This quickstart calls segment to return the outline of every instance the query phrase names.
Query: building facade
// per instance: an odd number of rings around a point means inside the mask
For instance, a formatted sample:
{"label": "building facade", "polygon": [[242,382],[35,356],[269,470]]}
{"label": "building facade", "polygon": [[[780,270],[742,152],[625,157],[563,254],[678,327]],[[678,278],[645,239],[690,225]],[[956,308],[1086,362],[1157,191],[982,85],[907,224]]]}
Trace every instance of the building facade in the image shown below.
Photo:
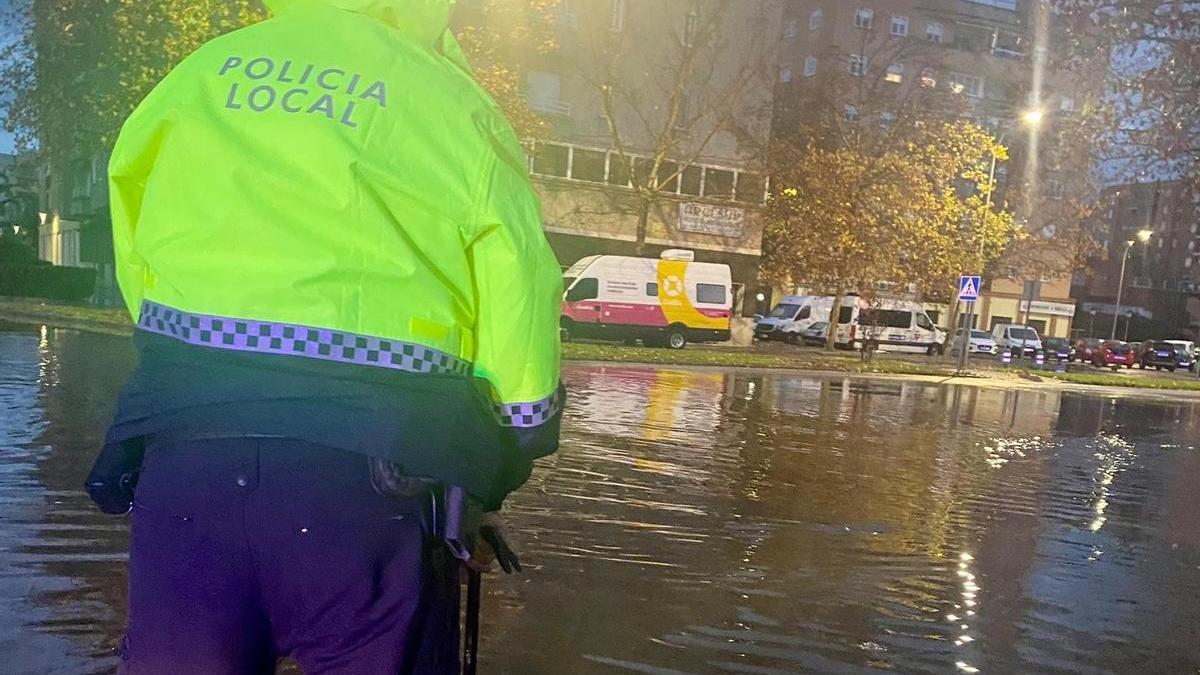
{"label": "building facade", "polygon": [[[565,0],[558,9],[557,44],[551,53],[536,55],[524,76],[528,106],[550,124],[549,138],[528,142],[529,168],[542,198],[546,233],[563,267],[591,254],[656,255],[669,247],[695,250],[697,260],[731,265],[738,308],[754,309],[742,300],[756,287],[763,229],[761,209],[768,187],[761,161],[769,138],[775,64],[774,42],[762,38],[776,33],[782,11],[779,0],[741,0],[731,3],[708,0]],[[658,165],[652,192],[644,188]]]}
{"label": "building facade", "polygon": [[[873,96],[880,124],[888,123],[887,99],[900,110],[918,89],[954,94],[947,115],[967,115],[989,130],[1009,149],[1009,160],[996,163],[994,203],[1007,207],[1038,236],[1055,228],[1054,202],[1086,188],[1072,185],[1052,139],[1060,138],[1059,129],[1071,125],[1084,96],[1073,89],[1070,74],[1054,72],[1052,46],[1055,27],[1046,4],[1037,0],[797,0],[784,6],[775,133],[785,135],[806,111],[804,98],[823,77],[841,78],[837,86],[846,91],[845,118],[857,122],[865,114],[853,96]],[[1071,296],[1070,275],[1025,280],[1002,261],[984,273],[985,282],[980,302],[976,303],[973,326],[984,329],[1001,322],[1028,321],[1053,337],[1070,335],[1075,304]],[[1035,109],[1042,113],[1037,125],[1022,124],[1022,112]],[[944,326],[949,326],[953,312],[939,312]],[[967,318],[959,305],[960,325]]]}
{"label": "building facade", "polygon": [[[1119,312],[1117,323],[1121,338],[1125,324],[1130,324],[1131,337],[1200,337],[1200,189],[1194,181],[1176,180],[1118,185],[1105,189],[1095,214],[1095,230],[1105,253],[1075,278],[1075,293],[1080,302],[1080,311],[1100,326],[1094,330],[1106,338],[1110,331],[1114,312]],[[1122,259],[1125,259],[1125,274],[1119,311],[1116,304]],[[1143,243],[1137,235],[1143,231],[1151,233]]]}

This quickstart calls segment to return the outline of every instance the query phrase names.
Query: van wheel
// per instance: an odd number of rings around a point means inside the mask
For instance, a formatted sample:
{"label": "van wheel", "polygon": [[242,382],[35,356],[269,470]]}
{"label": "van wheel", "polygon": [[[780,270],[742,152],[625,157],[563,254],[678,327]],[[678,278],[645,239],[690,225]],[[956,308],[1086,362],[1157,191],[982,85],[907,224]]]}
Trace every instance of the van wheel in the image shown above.
{"label": "van wheel", "polygon": [[943,346],[939,344],[934,343],[929,346],[927,350],[927,356],[940,356],[943,354],[944,350]]}
{"label": "van wheel", "polygon": [[687,339],[683,327],[679,326],[673,326],[668,329],[666,344],[670,349],[683,349],[687,344]]}
{"label": "van wheel", "polygon": [[573,337],[572,333],[573,327],[573,322],[565,321],[560,324],[560,342],[567,343],[571,342]]}

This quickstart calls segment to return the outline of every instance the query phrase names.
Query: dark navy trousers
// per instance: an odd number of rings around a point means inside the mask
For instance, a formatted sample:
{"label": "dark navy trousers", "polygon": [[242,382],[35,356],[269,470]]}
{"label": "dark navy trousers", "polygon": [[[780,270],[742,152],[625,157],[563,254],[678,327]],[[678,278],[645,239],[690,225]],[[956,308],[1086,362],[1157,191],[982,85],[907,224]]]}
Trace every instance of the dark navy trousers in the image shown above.
{"label": "dark navy trousers", "polygon": [[273,674],[277,658],[292,657],[308,675],[339,674],[454,673],[458,671],[458,563],[427,536],[421,522],[421,499],[385,496],[373,489],[367,457],[292,440],[243,438],[190,441],[154,447],[147,453],[133,503],[130,563],[129,623],[122,651],[121,672],[131,675],[179,673],[232,674]]}

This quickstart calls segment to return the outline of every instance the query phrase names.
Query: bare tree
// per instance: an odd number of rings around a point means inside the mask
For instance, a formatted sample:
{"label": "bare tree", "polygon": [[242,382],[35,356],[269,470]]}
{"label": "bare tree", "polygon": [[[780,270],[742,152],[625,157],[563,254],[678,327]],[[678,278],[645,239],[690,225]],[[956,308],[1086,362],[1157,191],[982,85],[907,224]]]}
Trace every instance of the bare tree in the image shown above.
{"label": "bare tree", "polygon": [[770,36],[778,22],[770,21],[772,11],[778,13],[778,4],[771,0],[669,0],[651,3],[624,2],[625,22],[671,27],[651,43],[634,41],[657,32],[622,30],[598,31],[589,36],[588,62],[578,64],[583,78],[596,92],[621,177],[627,177],[636,193],[636,241],[639,254],[644,250],[650,217],[664,194],[671,191],[687,168],[712,153],[752,155],[763,146],[769,129],[769,105],[777,40]]}

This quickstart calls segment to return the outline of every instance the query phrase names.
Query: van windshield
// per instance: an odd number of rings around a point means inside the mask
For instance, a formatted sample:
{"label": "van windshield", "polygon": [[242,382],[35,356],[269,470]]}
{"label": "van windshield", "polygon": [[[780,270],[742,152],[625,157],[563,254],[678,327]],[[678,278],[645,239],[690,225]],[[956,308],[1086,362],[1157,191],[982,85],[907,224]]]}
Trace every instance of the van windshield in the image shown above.
{"label": "van windshield", "polygon": [[791,319],[796,315],[799,305],[783,303],[778,305],[772,310],[768,316],[775,318]]}
{"label": "van windshield", "polygon": [[1016,340],[1038,340],[1038,335],[1033,329],[1025,327],[1010,327],[1008,330],[1010,338]]}

